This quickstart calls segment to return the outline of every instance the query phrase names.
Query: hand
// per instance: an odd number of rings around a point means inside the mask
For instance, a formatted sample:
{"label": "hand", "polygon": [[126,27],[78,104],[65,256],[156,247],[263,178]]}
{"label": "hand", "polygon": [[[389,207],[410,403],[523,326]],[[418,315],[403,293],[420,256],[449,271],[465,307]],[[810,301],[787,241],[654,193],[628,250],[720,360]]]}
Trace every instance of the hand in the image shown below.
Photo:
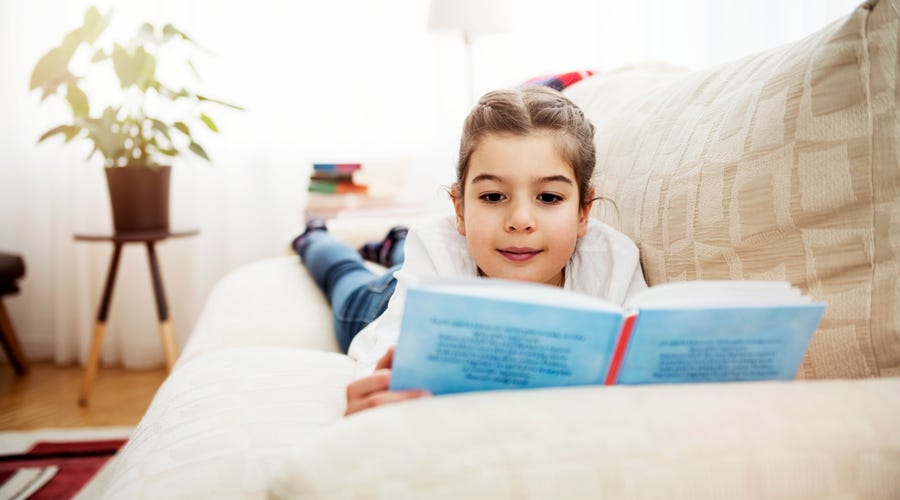
{"label": "hand", "polygon": [[345,416],[370,408],[401,401],[430,396],[431,394],[426,391],[420,390],[390,391],[389,386],[394,349],[393,345],[380,359],[373,374],[354,381],[347,386],[347,403]]}

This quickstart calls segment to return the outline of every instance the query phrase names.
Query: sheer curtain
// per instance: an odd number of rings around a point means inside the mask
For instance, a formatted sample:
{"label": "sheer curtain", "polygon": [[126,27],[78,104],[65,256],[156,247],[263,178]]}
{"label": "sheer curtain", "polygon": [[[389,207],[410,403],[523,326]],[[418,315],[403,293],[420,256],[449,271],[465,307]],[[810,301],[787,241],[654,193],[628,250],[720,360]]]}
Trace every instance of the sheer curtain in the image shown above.
{"label": "sheer curtain", "polygon": [[[158,247],[173,323],[180,342],[184,344],[210,290],[219,278],[241,264],[286,253],[290,238],[300,230],[310,162],[321,159],[413,158],[412,164],[434,182],[428,187],[435,195],[451,178],[459,125],[467,110],[464,52],[461,37],[426,32],[427,0],[339,0],[324,2],[173,0],[140,3],[96,1],[101,10],[115,9],[111,31],[127,35],[145,21],[176,24],[210,50],[197,60],[203,92],[244,105],[246,112],[221,111],[215,114],[221,133],[203,140],[213,164],[187,159],[173,165],[172,226],[201,228],[199,237],[167,241]],[[37,0],[30,2],[0,1],[0,57],[7,74],[0,82],[0,250],[23,254],[28,269],[20,295],[5,301],[30,359],[52,359],[59,363],[84,362],[112,245],[73,242],[73,232],[109,230],[110,220],[105,183],[99,159],[84,160],[90,149],[84,144],[34,143],[42,132],[66,119],[65,108],[27,91],[30,74],[36,60],[79,22],[89,2]],[[859,2],[847,0],[688,1],[650,0],[627,2],[510,0],[510,32],[474,39],[474,76],[475,93],[511,85],[538,74],[587,68],[604,70],[639,62],[659,60],[696,70],[800,38],[850,11]],[[161,365],[162,359],[149,274],[143,247],[125,246],[107,329],[102,362],[136,368]]]}

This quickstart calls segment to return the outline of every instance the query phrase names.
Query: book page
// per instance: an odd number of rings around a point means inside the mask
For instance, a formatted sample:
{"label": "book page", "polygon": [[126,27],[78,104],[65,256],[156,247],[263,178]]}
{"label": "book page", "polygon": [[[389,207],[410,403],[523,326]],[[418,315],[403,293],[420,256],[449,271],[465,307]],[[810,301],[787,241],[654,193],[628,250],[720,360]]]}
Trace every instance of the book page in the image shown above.
{"label": "book page", "polygon": [[592,296],[563,289],[558,287],[528,282],[491,278],[455,277],[418,277],[417,286],[441,293],[538,304],[542,305],[619,312],[624,312],[623,308],[617,305]]}
{"label": "book page", "polygon": [[704,309],[645,308],[639,311],[616,383],[627,384],[709,382],[766,380],[793,380],[825,308],[823,303],[806,304],[751,307],[719,307]]}
{"label": "book page", "polygon": [[637,294],[628,301],[627,306],[643,309],[651,307],[735,307],[786,304],[802,304],[811,302],[810,298],[802,295],[799,289],[793,287],[787,282],[761,281],[737,281],[690,281],[659,284]]}

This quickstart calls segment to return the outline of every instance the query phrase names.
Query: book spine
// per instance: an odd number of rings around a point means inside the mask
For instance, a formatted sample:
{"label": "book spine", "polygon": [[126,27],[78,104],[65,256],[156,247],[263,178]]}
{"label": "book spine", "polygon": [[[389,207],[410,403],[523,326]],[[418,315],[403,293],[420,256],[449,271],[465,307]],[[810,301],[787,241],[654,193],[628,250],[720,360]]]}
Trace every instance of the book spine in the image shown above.
{"label": "book spine", "polygon": [[338,172],[352,172],[361,169],[361,163],[343,163],[339,164],[333,163],[313,163],[313,171]]}
{"label": "book spine", "polygon": [[347,182],[320,181],[314,180],[310,182],[308,190],[311,192],[331,194],[348,194],[352,193],[359,194],[366,194],[369,188],[365,185],[359,185]]}
{"label": "book spine", "polygon": [[605,385],[615,385],[617,381],[622,362],[637,318],[637,314],[630,314],[624,319],[621,331],[613,354],[605,383]]}
{"label": "book spine", "polygon": [[311,180],[335,181],[344,182],[353,182],[354,172],[337,172],[323,171],[319,171],[314,171],[310,176]]}

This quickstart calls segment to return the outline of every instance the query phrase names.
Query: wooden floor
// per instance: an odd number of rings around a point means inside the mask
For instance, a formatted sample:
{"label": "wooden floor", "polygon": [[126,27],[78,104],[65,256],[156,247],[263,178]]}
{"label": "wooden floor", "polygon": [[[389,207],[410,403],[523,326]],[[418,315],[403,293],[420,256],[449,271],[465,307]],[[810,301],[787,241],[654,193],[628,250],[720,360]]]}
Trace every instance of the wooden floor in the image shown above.
{"label": "wooden floor", "polygon": [[31,363],[29,371],[25,376],[16,376],[8,364],[0,362],[0,430],[26,430],[46,428],[64,428],[114,426],[133,426],[137,424],[166,376],[166,372],[163,368],[147,371],[129,371],[119,368],[100,368],[94,386],[89,406],[85,408],[78,406],[77,401],[84,369],[77,366],[59,367],[50,362]]}

